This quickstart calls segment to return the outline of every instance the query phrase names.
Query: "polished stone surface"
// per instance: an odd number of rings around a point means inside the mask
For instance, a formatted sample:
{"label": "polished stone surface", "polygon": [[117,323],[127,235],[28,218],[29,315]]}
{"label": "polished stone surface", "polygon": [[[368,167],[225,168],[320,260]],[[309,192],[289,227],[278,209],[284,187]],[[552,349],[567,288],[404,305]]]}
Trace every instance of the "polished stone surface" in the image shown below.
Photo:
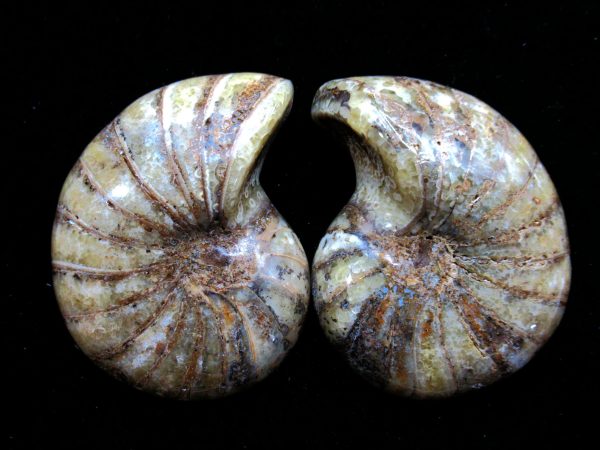
{"label": "polished stone surface", "polygon": [[55,294],[70,331],[80,348],[101,367],[141,389],[161,395],[186,399],[226,395],[265,377],[281,360],[296,340],[309,300],[308,262],[296,236],[270,202],[259,183],[263,147],[289,111],[293,90],[290,81],[262,74],[245,73],[192,78],[155,90],[132,103],[89,144],[68,176],[61,192],[52,239]]}
{"label": "polished stone surface", "polygon": [[312,112],[314,119],[346,140],[356,167],[356,189],[350,201],[337,216],[319,245],[313,265],[313,294],[320,321],[329,339],[344,352],[352,366],[371,382],[401,395],[423,397],[446,396],[484,386],[522,367],[553,332],[563,313],[570,282],[570,260],[564,215],[553,184],[533,149],[519,131],[496,111],[470,95],[431,82],[403,77],[359,77],[331,81],[322,86],[315,96]]}

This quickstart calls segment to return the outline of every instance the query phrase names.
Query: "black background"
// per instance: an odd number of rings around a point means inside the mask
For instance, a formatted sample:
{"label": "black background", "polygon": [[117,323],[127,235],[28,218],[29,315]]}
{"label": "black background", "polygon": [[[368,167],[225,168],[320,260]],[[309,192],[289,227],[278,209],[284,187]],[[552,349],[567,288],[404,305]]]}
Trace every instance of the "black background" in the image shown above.
{"label": "black background", "polygon": [[[370,1],[359,7],[337,2],[305,2],[297,6],[249,2],[243,7],[227,2],[198,2],[195,10],[172,6],[102,7],[37,9],[32,6],[3,12],[2,40],[3,82],[2,222],[9,225],[3,240],[2,328],[4,392],[0,404],[7,417],[1,424],[5,448],[44,447],[175,448],[211,448],[314,447],[415,448],[469,446],[500,448],[551,444],[578,447],[597,430],[599,324],[596,264],[592,259],[597,232],[591,216],[598,207],[598,103],[599,11],[593,2],[551,6],[549,2],[524,8],[519,1],[468,6],[445,4]],[[87,143],[129,103],[155,87],[193,76],[237,71],[258,71],[286,77],[295,84],[294,108],[270,149],[261,178],[265,190],[298,235],[310,259],[327,227],[354,190],[354,172],[348,151],[310,121],[310,103],[317,88],[327,80],[351,75],[404,75],[432,80],[467,92],[489,103],[513,122],[531,142],[554,181],[565,208],[572,247],[573,281],[569,303],[562,323],[550,341],[522,371],[488,388],[445,401],[412,401],[382,393],[359,379],[326,342],[311,308],[299,341],[282,365],[268,379],[248,391],[222,400],[186,403],[156,399],[114,380],[97,368],[77,349],[64,326],[52,291],[49,250],[51,227],[59,191],[66,175]]]}

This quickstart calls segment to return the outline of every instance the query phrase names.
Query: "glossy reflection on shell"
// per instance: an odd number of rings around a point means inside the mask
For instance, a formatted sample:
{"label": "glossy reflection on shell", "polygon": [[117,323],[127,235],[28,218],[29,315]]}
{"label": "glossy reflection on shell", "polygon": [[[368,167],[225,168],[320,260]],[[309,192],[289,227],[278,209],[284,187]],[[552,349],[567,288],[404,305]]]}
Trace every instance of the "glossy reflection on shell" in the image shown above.
{"label": "glossy reflection on shell", "polygon": [[290,81],[262,74],[245,73],[194,78],[175,83],[147,94],[130,105],[89,144],[66,179],[60,198],[52,237],[52,250],[55,293],[70,331],[80,348],[102,367],[139,388],[158,394],[184,399],[225,395],[266,376],[279,362],[296,339],[309,300],[308,265],[299,241],[269,200],[260,185],[261,151],[289,110],[293,91]]}
{"label": "glossy reflection on shell", "polygon": [[563,313],[570,281],[570,260],[563,211],[550,178],[525,138],[501,115],[482,102],[466,94],[431,82],[401,77],[364,77],[337,80],[324,84],[315,96],[312,113],[315,120],[345,137],[355,163],[357,187],[351,199],[332,224],[318,247],[313,266],[313,292],[320,321],[328,337],[343,350],[353,367],[372,382],[396,393],[416,397],[445,396],[486,385],[522,367],[553,332]]}

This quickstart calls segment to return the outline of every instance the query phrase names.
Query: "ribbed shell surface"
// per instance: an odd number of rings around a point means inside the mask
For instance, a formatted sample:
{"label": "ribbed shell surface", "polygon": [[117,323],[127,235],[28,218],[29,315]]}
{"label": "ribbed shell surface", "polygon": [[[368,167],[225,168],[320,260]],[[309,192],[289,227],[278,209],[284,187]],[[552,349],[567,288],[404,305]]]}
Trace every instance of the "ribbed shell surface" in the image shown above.
{"label": "ribbed shell surface", "polygon": [[295,342],[309,299],[307,260],[298,239],[268,199],[260,185],[261,151],[289,110],[292,97],[291,82],[264,74],[243,73],[200,77],[177,82],[147,94],[130,105],[89,144],[66,179],[60,198],[52,238],[54,285],[59,305],[70,331],[80,348],[101,367],[139,388],[156,394],[184,399],[219,396],[233,392],[269,374]]}
{"label": "ribbed shell surface", "polygon": [[519,131],[496,111],[470,95],[431,82],[403,77],[359,77],[331,81],[322,86],[313,101],[313,118],[326,127],[330,127],[347,141],[356,167],[356,191],[322,239],[313,264],[313,286],[315,303],[324,332],[346,355],[353,367],[372,382],[401,395],[422,397],[445,396],[486,385],[522,367],[553,332],[563,313],[570,282],[570,260],[564,215],[553,184],[533,149]]}

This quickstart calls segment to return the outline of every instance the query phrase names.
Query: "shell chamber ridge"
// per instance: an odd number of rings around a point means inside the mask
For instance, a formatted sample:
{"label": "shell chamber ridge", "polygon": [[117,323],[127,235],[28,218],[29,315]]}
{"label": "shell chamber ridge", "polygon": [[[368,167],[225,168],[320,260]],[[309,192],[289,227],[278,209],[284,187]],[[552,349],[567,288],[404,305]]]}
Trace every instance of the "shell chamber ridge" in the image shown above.
{"label": "shell chamber ridge", "polygon": [[373,383],[400,395],[422,397],[446,396],[486,385],[522,367],[550,336],[562,317],[569,289],[571,268],[564,215],[555,188],[533,149],[517,129],[492,108],[468,94],[430,82],[403,77],[359,77],[329,81],[318,90],[313,103],[312,118],[347,141],[356,169],[356,191],[322,238],[313,263],[313,295],[320,322],[328,338],[343,351],[353,368]]}
{"label": "shell chamber ridge", "polygon": [[293,99],[291,82],[267,74],[243,73],[192,78],[163,87],[139,98],[98,134],[87,147],[67,177],[61,193],[52,238],[54,286],[59,305],[72,336],[84,353],[107,371],[141,389],[160,395],[185,399],[223,396],[266,377],[279,363],[295,342],[309,302],[308,262],[297,237],[271,203],[259,183],[263,149],[286,115]]}

